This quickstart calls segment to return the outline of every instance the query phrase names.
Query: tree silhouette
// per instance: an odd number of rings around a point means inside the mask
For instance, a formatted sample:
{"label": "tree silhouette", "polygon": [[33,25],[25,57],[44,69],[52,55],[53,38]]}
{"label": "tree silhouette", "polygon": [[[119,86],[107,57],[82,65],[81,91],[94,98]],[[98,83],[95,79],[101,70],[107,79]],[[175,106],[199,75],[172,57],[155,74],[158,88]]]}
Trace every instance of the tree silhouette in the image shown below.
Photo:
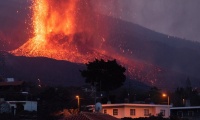
{"label": "tree silhouette", "polygon": [[82,71],[80,71],[82,76],[85,78],[85,82],[88,83],[89,83],[93,86],[96,87],[97,90],[109,92],[111,90],[113,90],[121,86],[122,86],[126,79],[126,77],[124,74],[126,70],[126,69],[117,63],[116,60],[111,60],[105,61],[102,59],[100,60],[96,59],[95,61],[87,63],[86,65],[87,69]]}
{"label": "tree silhouette", "polygon": [[161,95],[161,90],[154,86],[155,87],[151,87],[149,92],[149,96],[151,100],[151,102],[155,103],[156,104],[162,103],[161,102],[162,100],[161,99],[162,93]]}

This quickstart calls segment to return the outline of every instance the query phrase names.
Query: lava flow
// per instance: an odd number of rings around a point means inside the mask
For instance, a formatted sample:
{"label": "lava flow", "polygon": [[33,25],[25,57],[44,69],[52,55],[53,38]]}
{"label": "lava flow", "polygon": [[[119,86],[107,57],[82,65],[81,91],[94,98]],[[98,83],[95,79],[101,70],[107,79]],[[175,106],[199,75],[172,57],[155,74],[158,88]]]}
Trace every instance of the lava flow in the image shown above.
{"label": "lava flow", "polygon": [[[33,18],[34,37],[27,42],[19,48],[11,52],[18,56],[22,55],[32,57],[38,56],[42,56],[56,59],[61,60],[65,60],[73,62],[81,63],[85,63],[94,59],[95,58],[102,58],[105,51],[97,48],[98,46],[91,50],[92,47],[88,45],[94,44],[92,40],[92,35],[96,33],[91,32],[93,28],[89,24],[90,21],[96,18],[86,18],[86,14],[90,14],[91,13],[88,8],[87,10],[88,4],[87,0],[35,0],[33,3]],[[83,25],[88,23],[88,26]]]}
{"label": "lava flow", "polygon": [[93,9],[89,0],[34,0],[32,7],[33,13],[32,20],[33,22],[34,36],[19,48],[11,52],[17,56],[39,57],[37,56],[47,57],[59,60],[66,60],[71,62],[80,63],[86,63],[89,61],[93,61],[95,58],[100,59],[116,59],[125,66],[128,66],[128,70],[132,77],[136,79],[140,79],[144,81],[148,81],[152,84],[157,81],[156,74],[160,69],[152,65],[148,65],[136,60],[132,58],[128,58],[121,54],[116,52],[113,47],[106,45],[107,39],[104,38],[110,33],[104,34],[99,34],[106,29],[106,26],[100,28],[99,26],[101,26],[99,22],[101,18],[97,13],[92,10]]}

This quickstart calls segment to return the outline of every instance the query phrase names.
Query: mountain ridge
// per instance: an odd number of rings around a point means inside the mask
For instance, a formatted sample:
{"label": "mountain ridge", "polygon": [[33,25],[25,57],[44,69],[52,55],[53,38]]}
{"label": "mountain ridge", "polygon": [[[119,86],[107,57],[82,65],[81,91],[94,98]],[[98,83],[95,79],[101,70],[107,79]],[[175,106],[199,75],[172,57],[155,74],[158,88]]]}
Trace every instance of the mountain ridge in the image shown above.
{"label": "mountain ridge", "polygon": [[[144,62],[145,64],[158,66],[162,68],[162,72],[158,76],[157,84],[153,85],[159,85],[159,87],[166,87],[166,89],[173,87],[173,88],[184,85],[184,81],[188,76],[191,80],[194,87],[200,87],[200,81],[199,83],[200,76],[198,72],[200,69],[200,63],[197,61],[200,61],[200,43],[183,39],[176,37],[163,34],[149,29],[133,23],[124,21],[117,18],[102,15],[99,24],[99,34],[105,37],[105,45],[112,47],[113,53],[122,55],[128,58]],[[77,82],[81,81],[81,85],[84,82],[79,74],[78,70],[84,68],[84,64],[78,64],[78,66],[75,62],[72,66],[68,61],[60,61],[55,60],[55,65],[51,64],[45,65],[43,64],[49,63],[42,60],[52,61],[48,58],[39,58],[17,57],[11,56],[9,54],[6,60],[7,66],[7,77],[15,77],[19,79],[27,80],[31,78],[33,81],[37,81],[38,78],[48,83],[48,79],[50,79],[49,82],[52,81],[51,85],[55,84],[60,85],[66,84],[67,79],[70,78],[71,85],[76,85]],[[24,19],[28,19],[27,22],[31,19],[27,17],[30,12],[30,9],[25,9],[27,10],[20,9],[18,14],[16,11],[19,7],[19,6],[10,10],[12,12],[8,16],[2,15],[4,13],[0,13],[0,27],[3,29],[0,29],[0,50],[5,50],[9,51],[17,48],[25,42],[30,38],[31,33],[29,33],[31,28],[30,25],[23,23]],[[73,70],[77,72],[69,74],[63,73],[60,72],[65,70],[69,72],[69,70]],[[21,3],[20,5],[22,9],[28,4]],[[68,64],[65,66],[69,66],[72,68],[63,68],[63,64]],[[55,83],[57,82],[57,78],[61,78],[60,83]],[[9,20],[7,24],[4,24],[4,20]],[[28,67],[26,69],[20,66],[26,66],[27,63]],[[5,11],[7,7],[0,8]],[[53,70],[55,70],[55,77],[51,76],[54,74]],[[54,67],[58,69],[57,74],[55,69],[53,69]],[[33,73],[38,70],[38,69],[42,71]],[[27,77],[22,77],[24,73]],[[135,80],[141,82],[138,78]],[[69,75],[69,77],[62,77],[65,76]],[[8,34],[12,32],[12,35]],[[110,50],[109,48],[104,50]],[[171,85],[172,82],[175,85]],[[16,18],[11,20],[11,18]],[[41,62],[36,62],[41,60]],[[29,26],[29,29],[26,27]],[[53,67],[49,66],[53,65]],[[10,24],[7,26],[5,25]],[[44,66],[41,68],[39,67]]]}

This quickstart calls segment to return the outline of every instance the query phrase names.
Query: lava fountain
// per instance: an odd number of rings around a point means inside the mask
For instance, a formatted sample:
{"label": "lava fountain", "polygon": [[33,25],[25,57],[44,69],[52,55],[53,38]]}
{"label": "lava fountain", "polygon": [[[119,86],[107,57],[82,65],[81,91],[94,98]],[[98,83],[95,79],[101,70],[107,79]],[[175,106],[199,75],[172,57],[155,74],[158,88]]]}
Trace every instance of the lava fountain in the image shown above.
{"label": "lava fountain", "polygon": [[[17,49],[11,52],[18,56],[22,55],[31,57],[42,56],[56,59],[61,60],[65,60],[73,62],[81,63],[85,63],[95,58],[102,58],[105,51],[100,49],[100,45],[103,43],[95,42],[91,39],[95,34],[95,24],[93,24],[95,20],[95,16],[90,17],[91,13],[90,8],[88,0],[35,0],[32,7],[33,13],[33,19],[34,37],[32,38],[23,45]],[[96,45],[98,44],[94,50],[94,45]],[[96,38],[98,42],[98,37]]]}
{"label": "lava fountain", "polygon": [[102,34],[102,31],[106,31],[106,26],[102,27],[99,21],[101,21],[101,17],[98,13],[94,12],[90,0],[34,0],[32,6],[33,13],[32,18],[33,23],[32,23],[34,31],[34,36],[30,39],[24,44],[16,50],[11,51],[14,55],[19,56],[37,57],[39,56],[51,58],[59,60],[66,60],[71,62],[80,63],[86,63],[95,59],[116,59],[123,65],[128,67],[129,74],[132,78],[139,79],[143,81],[147,81],[152,84],[158,80],[156,75],[160,70],[159,68],[149,64],[130,58],[126,57],[118,52],[117,53],[113,47],[106,44],[107,39],[106,39],[109,34],[109,31]]}

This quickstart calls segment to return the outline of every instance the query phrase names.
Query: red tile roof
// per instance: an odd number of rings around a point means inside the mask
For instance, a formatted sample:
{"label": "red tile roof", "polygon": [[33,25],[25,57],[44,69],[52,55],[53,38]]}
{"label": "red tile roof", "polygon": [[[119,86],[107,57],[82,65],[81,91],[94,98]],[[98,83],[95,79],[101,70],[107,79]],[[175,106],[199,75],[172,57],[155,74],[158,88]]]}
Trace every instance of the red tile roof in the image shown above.
{"label": "red tile roof", "polygon": [[76,115],[73,115],[65,118],[62,120],[119,120],[119,119],[114,117],[107,114],[99,113],[86,112],[82,112]]}

